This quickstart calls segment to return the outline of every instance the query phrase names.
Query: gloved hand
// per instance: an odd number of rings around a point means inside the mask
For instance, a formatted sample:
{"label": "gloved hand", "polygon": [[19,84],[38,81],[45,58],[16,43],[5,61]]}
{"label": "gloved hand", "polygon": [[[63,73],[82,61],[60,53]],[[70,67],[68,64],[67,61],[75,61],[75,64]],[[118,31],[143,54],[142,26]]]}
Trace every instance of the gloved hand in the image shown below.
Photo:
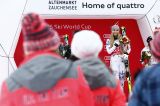
{"label": "gloved hand", "polygon": [[126,74],[126,78],[127,78],[131,75],[130,74],[127,70]]}
{"label": "gloved hand", "polygon": [[128,67],[129,66],[128,61],[129,60],[124,60],[125,67]]}
{"label": "gloved hand", "polygon": [[114,43],[114,44],[117,48],[120,44],[119,40],[115,40]]}

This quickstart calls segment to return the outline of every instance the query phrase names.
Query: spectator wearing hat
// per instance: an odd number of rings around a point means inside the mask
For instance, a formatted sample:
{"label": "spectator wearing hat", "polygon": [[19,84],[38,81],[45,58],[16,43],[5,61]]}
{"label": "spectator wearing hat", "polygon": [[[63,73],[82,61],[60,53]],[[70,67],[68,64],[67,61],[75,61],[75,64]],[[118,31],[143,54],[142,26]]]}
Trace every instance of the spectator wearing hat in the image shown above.
{"label": "spectator wearing hat", "polygon": [[98,56],[102,49],[103,45],[99,35],[95,32],[90,30],[83,30],[74,34],[71,45],[72,56],[71,60],[76,62],[73,63],[79,65],[80,65],[83,72],[87,81],[88,82],[94,96],[95,106],[125,106],[125,96],[122,90],[121,89],[120,82],[116,80],[109,70],[105,65],[98,57]]}
{"label": "spectator wearing hat", "polygon": [[160,77],[159,79],[160,73],[160,32],[158,35],[156,32],[156,36],[154,36],[153,40],[150,42],[151,46],[151,51],[153,55],[156,59],[158,63],[150,67],[148,67],[144,69],[146,71],[142,71],[136,81],[135,84],[133,91],[133,93],[131,97],[129,102],[129,106],[160,106]]}
{"label": "spectator wearing hat", "polygon": [[48,24],[38,15],[34,13],[31,13],[26,15],[23,19],[22,24],[22,28],[24,40],[24,44],[23,45],[25,54],[25,58],[18,69],[3,83],[2,90],[0,97],[0,106],[93,106],[93,99],[92,94],[88,86],[82,73],[78,68],[73,65],[71,61],[64,60],[55,52],[58,48],[60,43],[60,39],[58,34],[55,30],[50,28]]}

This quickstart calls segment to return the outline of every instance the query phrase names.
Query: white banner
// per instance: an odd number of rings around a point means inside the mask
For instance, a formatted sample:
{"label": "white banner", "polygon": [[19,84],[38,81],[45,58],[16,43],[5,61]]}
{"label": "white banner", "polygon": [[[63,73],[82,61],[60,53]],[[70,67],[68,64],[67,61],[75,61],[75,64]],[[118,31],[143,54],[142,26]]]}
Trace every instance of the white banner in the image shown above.
{"label": "white banner", "polygon": [[138,15],[145,14],[151,9],[154,4],[156,0],[37,0],[28,0],[27,7],[26,5],[25,13],[32,12],[36,12],[40,14],[52,15],[56,14],[61,15],[122,15],[126,14],[131,15],[129,14]]}

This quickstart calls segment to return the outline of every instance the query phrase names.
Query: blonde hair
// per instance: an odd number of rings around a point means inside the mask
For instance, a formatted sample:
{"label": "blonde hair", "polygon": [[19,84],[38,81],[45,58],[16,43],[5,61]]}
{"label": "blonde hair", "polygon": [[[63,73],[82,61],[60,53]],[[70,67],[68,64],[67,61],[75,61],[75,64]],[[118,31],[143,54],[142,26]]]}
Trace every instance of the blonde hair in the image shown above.
{"label": "blonde hair", "polygon": [[[114,34],[112,33],[110,37],[110,47],[113,47],[114,42],[115,38],[114,40]],[[121,34],[118,34],[118,40],[120,40],[122,36]]]}

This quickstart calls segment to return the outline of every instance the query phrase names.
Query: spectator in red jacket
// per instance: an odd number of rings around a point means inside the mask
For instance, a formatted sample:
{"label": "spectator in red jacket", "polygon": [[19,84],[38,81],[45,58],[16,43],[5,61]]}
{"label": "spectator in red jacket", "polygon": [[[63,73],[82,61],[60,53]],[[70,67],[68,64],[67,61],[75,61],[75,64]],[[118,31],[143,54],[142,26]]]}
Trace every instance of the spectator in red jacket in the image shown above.
{"label": "spectator in red jacket", "polygon": [[24,37],[24,45],[23,45],[25,53],[25,59],[22,63],[20,67],[3,83],[2,90],[0,98],[0,106],[93,106],[93,99],[92,94],[89,88],[81,71],[79,66],[74,66],[71,61],[64,60],[55,52],[59,45],[60,39],[58,34],[55,30],[51,29],[47,23],[38,15],[33,13],[30,13],[25,16],[22,22],[22,29]]}
{"label": "spectator in red jacket", "polygon": [[116,80],[109,70],[105,65],[98,57],[99,54],[102,49],[102,42],[99,36],[96,32],[87,30],[83,30],[76,33],[75,34],[72,41],[71,46],[72,56],[71,60],[75,61],[76,60],[75,64],[79,64],[81,66],[81,70],[82,70],[87,80],[94,95],[95,105],[96,106],[125,106],[125,96],[120,86],[120,82]]}

